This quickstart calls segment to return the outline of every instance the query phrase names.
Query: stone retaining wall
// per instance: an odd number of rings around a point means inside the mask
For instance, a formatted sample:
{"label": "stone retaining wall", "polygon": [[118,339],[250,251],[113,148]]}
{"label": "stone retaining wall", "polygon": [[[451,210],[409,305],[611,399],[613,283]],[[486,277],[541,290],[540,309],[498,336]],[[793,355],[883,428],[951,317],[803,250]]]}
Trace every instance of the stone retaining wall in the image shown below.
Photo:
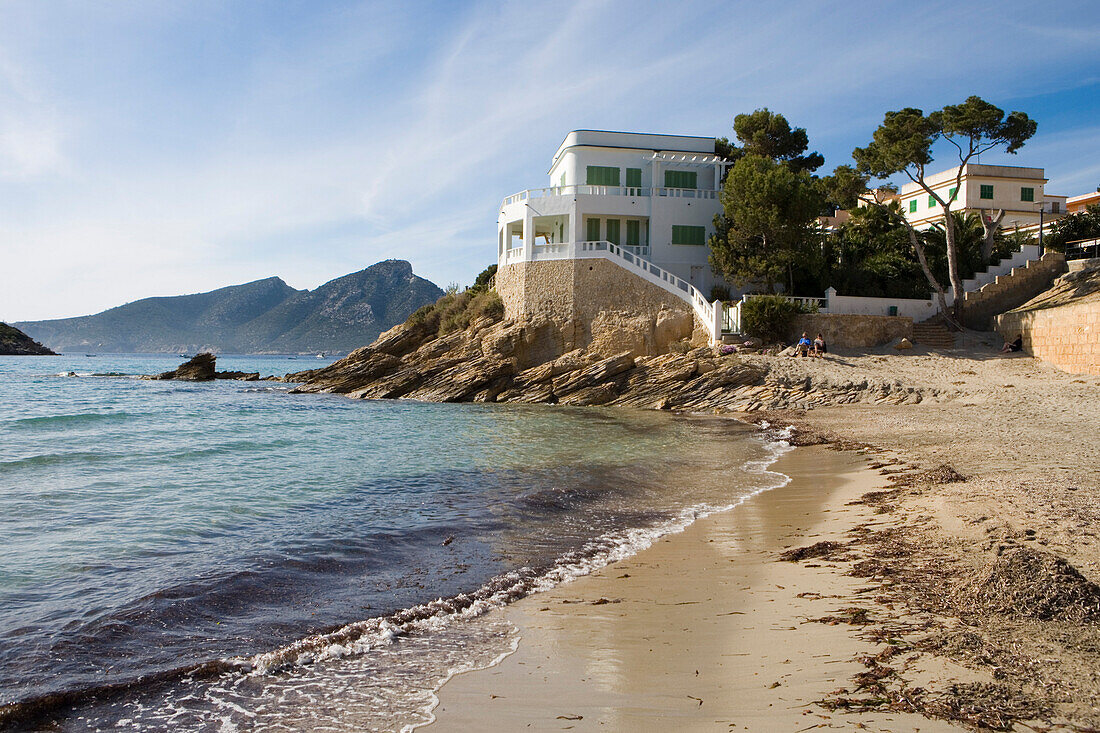
{"label": "stone retaining wall", "polygon": [[1025,352],[1050,363],[1068,372],[1100,375],[1100,291],[1100,271],[1088,280],[1067,281],[1072,275],[1062,279],[1048,298],[1037,298],[1034,302],[995,317],[996,329],[1008,342],[1022,334]]}
{"label": "stone retaining wall", "polygon": [[505,265],[496,274],[496,289],[503,301],[507,320],[552,321],[568,332],[565,342],[568,349],[585,348],[595,353],[611,355],[629,351],[635,356],[666,354],[671,343],[689,337],[694,345],[706,345],[706,331],[697,322],[692,307],[676,296],[607,260],[594,258],[588,259],[523,262]]}
{"label": "stone retaining wall", "polygon": [[788,335],[788,341],[795,343],[804,331],[812,339],[820,332],[830,348],[865,348],[890,343],[904,337],[912,340],[912,331],[913,321],[910,317],[894,316],[880,316],[853,314],[832,314],[819,313],[796,315]]}

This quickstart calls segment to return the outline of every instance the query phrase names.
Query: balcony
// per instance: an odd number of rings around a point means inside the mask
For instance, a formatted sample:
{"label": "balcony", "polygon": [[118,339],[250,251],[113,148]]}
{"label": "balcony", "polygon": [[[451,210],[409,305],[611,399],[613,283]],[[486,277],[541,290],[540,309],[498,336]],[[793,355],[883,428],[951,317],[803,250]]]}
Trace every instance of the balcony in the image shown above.
{"label": "balcony", "polygon": [[721,192],[716,190],[658,187],[641,187],[586,185],[571,185],[525,190],[505,198],[502,203],[502,207],[523,201],[548,197],[586,195],[636,197],[663,197],[701,199],[716,199]]}

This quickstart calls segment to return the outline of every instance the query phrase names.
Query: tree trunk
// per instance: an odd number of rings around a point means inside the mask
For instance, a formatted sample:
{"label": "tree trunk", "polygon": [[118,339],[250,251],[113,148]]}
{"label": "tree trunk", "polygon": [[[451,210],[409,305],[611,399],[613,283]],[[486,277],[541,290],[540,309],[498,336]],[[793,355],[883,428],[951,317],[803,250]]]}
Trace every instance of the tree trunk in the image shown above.
{"label": "tree trunk", "polygon": [[953,314],[952,321],[954,326],[958,327],[962,322],[964,291],[958,268],[958,257],[955,239],[955,223],[951,212],[945,208],[945,235],[948,265],[948,272],[953,298]]}
{"label": "tree trunk", "polygon": [[990,264],[995,235],[999,231],[1001,223],[1005,215],[1005,210],[1001,209],[994,218],[991,210],[989,218],[986,215],[985,210],[981,210],[980,213],[984,231],[981,255],[983,264],[987,266]]}
{"label": "tree trunk", "polygon": [[932,273],[927,261],[924,247],[916,230],[902,216],[902,220],[905,225],[912,245],[917,255],[919,262],[928,282],[936,294],[940,308],[940,312],[953,325],[957,326],[948,309],[943,287]]}

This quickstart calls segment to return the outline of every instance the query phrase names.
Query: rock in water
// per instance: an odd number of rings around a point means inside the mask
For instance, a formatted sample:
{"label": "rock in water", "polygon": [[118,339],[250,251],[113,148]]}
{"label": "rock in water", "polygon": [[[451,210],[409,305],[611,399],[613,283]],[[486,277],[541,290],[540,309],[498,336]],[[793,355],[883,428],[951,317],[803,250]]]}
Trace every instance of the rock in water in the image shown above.
{"label": "rock in water", "polygon": [[203,381],[210,381],[215,379],[215,368],[216,358],[214,354],[208,352],[199,354],[172,371],[162,373],[150,378],[161,380]]}

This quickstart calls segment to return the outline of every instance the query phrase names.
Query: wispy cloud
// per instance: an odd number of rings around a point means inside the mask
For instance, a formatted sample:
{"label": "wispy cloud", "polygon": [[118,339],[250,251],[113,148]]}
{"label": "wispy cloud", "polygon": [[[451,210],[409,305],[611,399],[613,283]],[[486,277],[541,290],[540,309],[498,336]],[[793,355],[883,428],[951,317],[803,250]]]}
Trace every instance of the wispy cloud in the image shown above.
{"label": "wispy cloud", "polygon": [[[768,105],[810,130],[812,144],[835,166],[867,139],[887,108],[940,105],[977,93],[993,100],[1026,97],[1052,108],[1026,110],[1041,120],[1040,136],[1028,148],[1068,186],[1088,177],[1070,147],[1043,140],[1048,117],[1060,118],[1067,98],[1094,115],[1100,103],[1072,90],[1093,57],[1078,37],[1045,47],[1032,73],[1022,80],[1012,34],[1026,31],[955,5],[887,5],[873,12],[807,1],[768,6],[726,2],[398,3],[375,2],[231,4],[211,2],[92,6],[58,2],[0,6],[0,247],[11,269],[0,276],[0,318],[26,319],[83,314],[147,295],[192,292],[279,273],[295,287],[310,287],[388,256],[409,259],[418,272],[439,282],[467,282],[494,257],[495,220],[499,199],[519,189],[543,185],[549,158],[568,130],[583,127],[725,135],[736,113]],[[1050,31],[1097,22],[1090,6],[1050,12]],[[1034,96],[1057,86],[1070,90],[1057,99]],[[1002,3],[999,18],[1030,6]],[[1066,117],[1063,132],[1092,126]],[[974,33],[979,20],[996,32]],[[1083,131],[1077,144],[1094,151]]]}

